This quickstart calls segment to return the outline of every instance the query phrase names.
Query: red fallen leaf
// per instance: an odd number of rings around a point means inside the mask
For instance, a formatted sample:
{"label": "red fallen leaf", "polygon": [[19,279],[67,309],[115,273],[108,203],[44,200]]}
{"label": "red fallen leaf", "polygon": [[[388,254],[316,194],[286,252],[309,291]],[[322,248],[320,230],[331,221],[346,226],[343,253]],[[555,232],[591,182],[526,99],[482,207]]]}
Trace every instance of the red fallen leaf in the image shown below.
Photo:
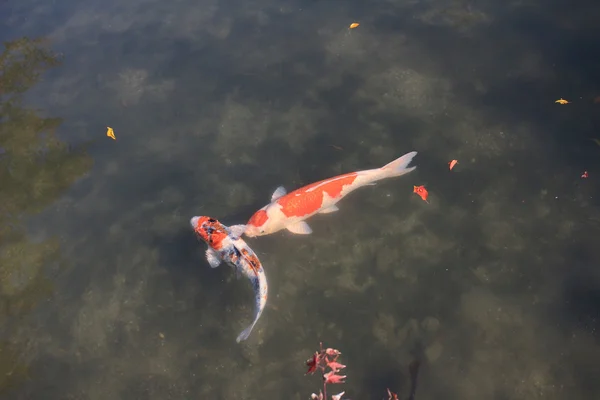
{"label": "red fallen leaf", "polygon": [[423,184],[420,186],[414,186],[413,192],[420,196],[425,202],[429,202],[427,200],[428,196],[428,192]]}
{"label": "red fallen leaf", "polygon": [[398,400],[398,395],[390,391],[389,387],[387,390],[388,392],[389,397],[388,400]]}
{"label": "red fallen leaf", "polygon": [[589,176],[588,171],[584,171],[584,172],[581,176],[581,178],[588,178]]}
{"label": "red fallen leaf", "polygon": [[330,372],[323,375],[324,381],[325,379],[325,384],[334,384],[345,383],[344,380],[347,376],[336,375],[334,371],[330,371]]}
{"label": "red fallen leaf", "polygon": [[319,395],[317,395],[314,393],[311,394],[311,399],[314,400],[324,400],[324,397],[322,392],[320,390]]}

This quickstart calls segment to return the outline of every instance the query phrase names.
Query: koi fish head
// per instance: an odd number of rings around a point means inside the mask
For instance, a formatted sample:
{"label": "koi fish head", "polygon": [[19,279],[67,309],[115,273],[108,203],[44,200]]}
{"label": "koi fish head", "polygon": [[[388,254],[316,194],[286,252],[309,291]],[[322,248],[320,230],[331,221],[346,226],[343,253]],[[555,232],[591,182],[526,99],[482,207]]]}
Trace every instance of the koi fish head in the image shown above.
{"label": "koi fish head", "polygon": [[221,248],[221,243],[228,235],[226,228],[218,220],[205,216],[196,216],[191,218],[190,222],[197,236],[205,242],[211,247],[215,249]]}
{"label": "koi fish head", "polygon": [[249,237],[253,237],[265,235],[271,233],[270,225],[269,220],[268,207],[270,206],[266,206],[254,213],[246,225],[245,235]]}

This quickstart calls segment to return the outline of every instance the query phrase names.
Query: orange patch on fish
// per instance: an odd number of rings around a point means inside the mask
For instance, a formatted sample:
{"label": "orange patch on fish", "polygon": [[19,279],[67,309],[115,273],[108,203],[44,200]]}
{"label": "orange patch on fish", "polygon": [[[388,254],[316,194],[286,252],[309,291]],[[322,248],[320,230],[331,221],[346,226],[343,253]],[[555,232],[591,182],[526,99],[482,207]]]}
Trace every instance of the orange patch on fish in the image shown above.
{"label": "orange patch on fish", "polygon": [[422,199],[423,200],[427,202],[428,194],[428,192],[423,185],[419,186],[414,186],[413,192],[420,196]]}
{"label": "orange patch on fish", "polygon": [[340,196],[344,188],[354,182],[357,176],[355,172],[329,179],[317,182],[296,190],[284,196],[276,202],[281,205],[281,212],[287,217],[302,217],[306,215],[314,213],[322,207],[325,193],[331,198],[336,198]]}
{"label": "orange patch on fish", "polygon": [[225,232],[217,231],[213,233],[209,239],[209,243],[211,247],[212,247],[216,250],[220,250],[223,246],[223,245],[222,241],[229,235]]}
{"label": "orange patch on fish", "polygon": [[267,211],[263,210],[259,210],[252,216],[248,222],[249,225],[252,225],[258,227],[262,226],[268,219]]}
{"label": "orange patch on fish", "polygon": [[252,254],[249,253],[247,249],[242,249],[241,252],[244,257],[248,262],[253,271],[257,276],[261,268],[261,264],[256,255]]}
{"label": "orange patch on fish", "polygon": [[[217,250],[222,249],[222,242],[228,235],[227,231],[223,229],[222,225],[216,221],[212,223],[206,217],[198,220],[197,226],[194,229],[197,234],[212,247]],[[202,225],[206,224],[212,229],[210,232]]]}

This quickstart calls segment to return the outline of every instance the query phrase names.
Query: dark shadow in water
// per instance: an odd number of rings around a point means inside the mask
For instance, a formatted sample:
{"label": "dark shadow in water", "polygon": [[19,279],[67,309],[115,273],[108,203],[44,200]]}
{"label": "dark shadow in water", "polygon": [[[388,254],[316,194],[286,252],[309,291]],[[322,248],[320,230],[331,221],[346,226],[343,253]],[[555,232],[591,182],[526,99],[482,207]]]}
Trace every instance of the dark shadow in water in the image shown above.
{"label": "dark shadow in water", "polygon": [[378,398],[385,398],[387,395],[386,388],[390,388],[391,392],[401,393],[407,390],[404,384],[407,380],[406,374],[406,370],[392,360],[388,362],[376,362],[373,359],[373,363],[369,363],[364,366],[366,370],[371,372],[362,376],[360,388],[365,398],[369,395]]}
{"label": "dark shadow in water", "polygon": [[[586,277],[582,276],[577,278],[571,277],[569,281],[565,282],[564,295],[565,306],[563,311],[568,318],[566,322],[570,325],[573,324],[577,325],[586,331],[595,333],[600,331],[600,281],[589,279],[592,277]],[[600,343],[600,333],[594,335],[597,343]]]}
{"label": "dark shadow in water", "polygon": [[[206,244],[198,240],[191,229],[182,229],[173,235],[163,236],[155,236],[150,239],[150,246],[158,251],[160,264],[164,266],[167,272],[164,278],[154,284],[153,291],[159,293],[166,290],[172,291],[173,300],[168,301],[173,304],[191,302],[190,311],[195,310],[200,315],[210,312],[225,313],[227,307],[231,306],[235,286],[231,282],[235,272],[228,264],[223,263],[216,268],[211,268],[205,257]],[[160,296],[151,301],[156,308],[161,302]],[[195,296],[190,300],[189,288],[194,287]],[[207,335],[211,336],[210,330]],[[169,309],[164,311],[169,313]]]}
{"label": "dark shadow in water", "polygon": [[594,239],[590,238],[587,242],[570,244],[565,251],[565,265],[557,272],[563,275],[563,290],[561,298],[562,302],[556,313],[556,317],[560,322],[559,328],[563,331],[565,335],[569,335],[570,327],[576,326],[587,332],[592,333],[598,343],[600,343],[600,277],[595,259],[596,255],[593,245]]}
{"label": "dark shadow in water", "polygon": [[[600,344],[600,276],[597,272],[597,263],[584,260],[576,256],[568,260],[564,268],[569,270],[562,272],[565,276],[562,290],[561,303],[558,307],[551,307],[546,311],[556,323],[558,331],[562,331],[567,340],[580,341],[586,338],[590,340],[583,342],[587,344],[593,341],[596,345]],[[591,397],[600,390],[600,386],[597,379],[598,373],[597,359],[597,348],[588,345],[586,348],[580,347],[578,352],[573,355],[575,361],[567,368],[572,368],[575,372],[575,379],[582,392],[589,393]],[[573,334],[576,329],[586,333]]]}
{"label": "dark shadow in water", "polygon": [[205,257],[206,244],[197,239],[191,229],[183,229],[171,235],[165,236],[155,236],[150,239],[150,246],[159,252],[159,260],[161,264],[167,266],[172,282],[173,288],[177,291],[185,283],[191,279],[198,280],[204,288],[217,288],[222,276],[210,267]]}
{"label": "dark shadow in water", "polygon": [[415,400],[417,391],[419,372],[421,367],[422,359],[422,355],[421,355],[410,363],[408,368],[409,372],[410,380],[410,388],[408,398],[408,400]]}
{"label": "dark shadow in water", "polygon": [[[361,377],[359,386],[363,392],[363,397],[372,396],[376,396],[376,398],[387,398],[386,388],[398,395],[398,399],[402,399],[415,400],[420,370],[425,360],[424,348],[420,342],[416,342],[412,350],[409,355],[392,354],[388,353],[385,357],[374,357],[370,358],[374,362],[377,360],[388,360],[381,364],[363,365],[364,370],[369,372]],[[378,396],[381,392],[385,393],[386,397]],[[405,360],[411,360],[406,363]]]}

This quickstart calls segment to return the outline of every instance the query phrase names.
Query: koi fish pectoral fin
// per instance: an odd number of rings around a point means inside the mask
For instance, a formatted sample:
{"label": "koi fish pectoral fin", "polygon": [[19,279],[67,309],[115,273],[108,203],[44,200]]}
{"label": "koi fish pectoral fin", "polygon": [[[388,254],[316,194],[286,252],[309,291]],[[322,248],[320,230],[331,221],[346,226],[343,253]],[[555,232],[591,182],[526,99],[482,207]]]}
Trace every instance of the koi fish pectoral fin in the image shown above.
{"label": "koi fish pectoral fin", "polygon": [[229,231],[232,236],[236,239],[240,238],[244,233],[246,229],[247,226],[245,225],[233,225],[229,227]]}
{"label": "koi fish pectoral fin", "polygon": [[335,212],[339,210],[339,208],[334,204],[319,211],[320,214],[326,214]]}
{"label": "koi fish pectoral fin", "polygon": [[312,233],[312,229],[310,227],[307,223],[303,221],[299,221],[299,222],[293,224],[286,227],[290,232],[297,234],[310,234]]}
{"label": "koi fish pectoral fin", "polygon": [[219,266],[221,262],[221,259],[217,252],[216,252],[210,248],[206,250],[206,258],[209,264],[212,268],[215,268]]}
{"label": "koi fish pectoral fin", "polygon": [[274,192],[272,195],[271,199],[271,203],[272,202],[278,199],[287,194],[287,192],[285,188],[283,186],[279,186]]}

